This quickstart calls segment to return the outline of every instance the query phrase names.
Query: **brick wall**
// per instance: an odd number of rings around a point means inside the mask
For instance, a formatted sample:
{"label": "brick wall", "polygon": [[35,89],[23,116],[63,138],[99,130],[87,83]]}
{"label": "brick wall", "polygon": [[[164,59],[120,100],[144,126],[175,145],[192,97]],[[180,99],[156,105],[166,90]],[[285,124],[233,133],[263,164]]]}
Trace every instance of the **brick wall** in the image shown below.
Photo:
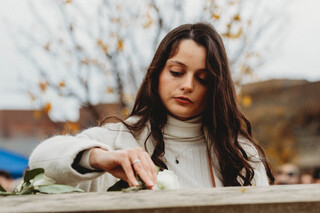
{"label": "brick wall", "polygon": [[[49,117],[41,111],[27,110],[0,110],[0,137],[5,138],[26,137],[43,138],[43,137],[61,133],[65,126],[65,122],[55,122],[51,121]],[[80,111],[80,118],[77,123],[81,129],[97,125],[97,121],[91,116],[89,109],[83,107]],[[120,106],[117,104],[100,104],[102,105],[95,106],[102,118],[106,116],[115,115],[120,116]]]}

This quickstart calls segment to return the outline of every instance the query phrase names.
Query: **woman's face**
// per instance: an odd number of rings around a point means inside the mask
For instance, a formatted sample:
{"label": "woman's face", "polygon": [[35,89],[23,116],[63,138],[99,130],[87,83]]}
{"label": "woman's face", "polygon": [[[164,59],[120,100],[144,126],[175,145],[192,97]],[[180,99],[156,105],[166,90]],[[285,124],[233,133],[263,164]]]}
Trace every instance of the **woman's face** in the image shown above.
{"label": "woman's face", "polygon": [[177,52],[175,55],[167,60],[164,68],[159,75],[159,95],[162,102],[171,115],[181,120],[186,120],[202,113],[206,106],[206,94],[207,90],[206,86],[207,82],[207,76],[208,72],[206,68],[206,51],[205,47],[199,45],[192,40],[188,39],[180,42]]}

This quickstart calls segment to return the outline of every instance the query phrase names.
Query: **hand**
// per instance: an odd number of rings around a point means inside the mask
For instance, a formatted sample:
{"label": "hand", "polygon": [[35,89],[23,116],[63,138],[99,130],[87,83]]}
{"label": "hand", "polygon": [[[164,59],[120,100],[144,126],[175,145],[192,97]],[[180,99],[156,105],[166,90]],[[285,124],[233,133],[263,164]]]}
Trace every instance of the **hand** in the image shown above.
{"label": "hand", "polygon": [[131,186],[137,186],[138,182],[136,176],[138,174],[149,189],[157,186],[157,171],[155,166],[148,153],[144,151],[141,147],[130,148],[132,149],[122,150],[110,151],[99,148],[93,148],[89,158],[89,162],[92,167],[97,169],[101,169],[108,172],[114,176],[123,180],[127,182]]}

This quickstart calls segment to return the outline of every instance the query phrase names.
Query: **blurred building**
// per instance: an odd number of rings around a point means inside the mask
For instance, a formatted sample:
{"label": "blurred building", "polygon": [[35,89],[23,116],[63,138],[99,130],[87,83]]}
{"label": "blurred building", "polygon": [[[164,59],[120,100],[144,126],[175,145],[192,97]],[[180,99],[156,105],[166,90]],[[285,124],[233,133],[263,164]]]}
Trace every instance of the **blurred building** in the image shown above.
{"label": "blurred building", "polygon": [[308,169],[320,165],[320,100],[319,96],[320,92],[320,82],[310,82],[303,80],[293,80],[279,79],[277,80],[272,80],[250,84],[243,86],[240,97],[241,106],[245,114],[252,123],[254,135],[261,144],[265,147],[272,162],[277,165],[292,161],[296,163],[302,168]]}
{"label": "blurred building", "polygon": [[[47,114],[40,110],[0,110],[0,147],[17,152],[25,156],[29,156],[33,149],[43,140],[48,137],[59,134],[70,134],[75,133],[82,129],[97,125],[97,121],[93,117],[89,108],[81,108],[79,114],[80,114],[78,122],[55,122],[51,121]],[[99,114],[101,119],[106,116],[116,115],[119,116],[121,111],[120,104],[101,104],[94,107]]]}

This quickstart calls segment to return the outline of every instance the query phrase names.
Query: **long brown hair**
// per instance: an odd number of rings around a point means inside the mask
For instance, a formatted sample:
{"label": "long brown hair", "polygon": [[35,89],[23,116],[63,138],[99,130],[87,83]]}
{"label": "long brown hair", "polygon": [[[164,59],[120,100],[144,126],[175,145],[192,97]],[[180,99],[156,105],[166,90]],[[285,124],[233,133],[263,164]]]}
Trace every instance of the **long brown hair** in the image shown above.
{"label": "long brown hair", "polygon": [[[137,94],[134,106],[130,116],[139,116],[140,118],[138,122],[132,125],[125,124],[133,134],[138,134],[149,122],[151,130],[145,142],[145,148],[148,141],[152,141],[154,148],[151,158],[156,165],[162,168],[167,168],[163,158],[165,151],[165,144],[163,139],[162,130],[167,121],[167,111],[160,99],[158,91],[158,85],[159,75],[166,63],[167,59],[175,55],[181,40],[189,39],[206,48],[206,67],[208,71],[207,87],[208,95],[208,104],[203,113],[202,120],[203,129],[207,130],[207,142],[211,155],[211,162],[214,155],[220,164],[212,163],[218,171],[218,176],[224,186],[231,186],[250,185],[254,175],[254,171],[251,165],[248,155],[238,141],[238,137],[241,136],[248,140],[251,144],[259,153],[261,160],[265,167],[270,183],[273,183],[274,179],[262,148],[253,140],[250,123],[241,112],[237,103],[234,85],[230,72],[226,52],[221,38],[214,28],[210,24],[202,23],[195,24],[187,24],[179,26],[167,34],[160,44],[148,69],[141,86]],[[147,139],[151,136],[151,140]],[[240,181],[236,177],[240,177]]]}

